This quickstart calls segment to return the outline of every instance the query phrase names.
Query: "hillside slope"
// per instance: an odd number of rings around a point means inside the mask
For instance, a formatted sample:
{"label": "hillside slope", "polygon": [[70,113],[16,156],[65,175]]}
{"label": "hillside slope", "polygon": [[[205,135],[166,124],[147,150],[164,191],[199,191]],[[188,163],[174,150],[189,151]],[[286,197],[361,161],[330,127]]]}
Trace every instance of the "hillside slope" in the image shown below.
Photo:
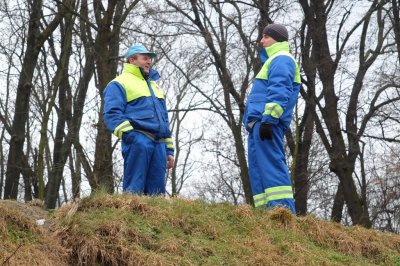
{"label": "hillside slope", "polygon": [[[0,200],[0,265],[400,265],[400,236],[382,233],[358,227],[344,227],[335,223],[318,220],[312,217],[295,218],[285,209],[277,209],[270,211],[256,210],[248,206],[232,206],[228,204],[207,204],[197,201],[164,198],[98,194],[78,202],[64,206],[50,215],[37,207]],[[47,222],[41,226],[35,222],[43,217]]]}

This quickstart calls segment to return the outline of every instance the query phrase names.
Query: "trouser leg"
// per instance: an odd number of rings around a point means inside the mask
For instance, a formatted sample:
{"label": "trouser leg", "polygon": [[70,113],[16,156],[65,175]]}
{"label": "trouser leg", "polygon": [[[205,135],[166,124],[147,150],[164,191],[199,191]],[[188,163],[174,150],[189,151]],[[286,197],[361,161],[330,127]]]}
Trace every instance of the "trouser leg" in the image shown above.
{"label": "trouser leg", "polygon": [[131,140],[131,143],[122,142],[122,152],[124,160],[124,167],[123,190],[124,192],[128,192],[140,194],[144,193],[145,184],[145,180],[147,176],[154,148],[153,142],[149,138],[138,132],[135,132]]}
{"label": "trouser leg", "polygon": [[255,206],[258,207],[258,202],[261,197],[263,201],[264,195],[264,186],[262,181],[263,177],[260,173],[259,168],[259,161],[256,154],[256,149],[255,145],[256,145],[254,138],[254,134],[250,133],[248,139],[248,159],[249,171],[250,181],[253,197],[254,203],[255,201]]}
{"label": "trouser leg", "polygon": [[155,143],[154,150],[150,163],[149,169],[146,180],[144,189],[144,193],[148,195],[156,195],[165,194],[166,178],[166,165],[167,161],[166,156],[166,147],[165,143]]}
{"label": "trouser leg", "polygon": [[282,127],[278,126],[274,126],[273,131],[273,136],[272,140],[267,140],[261,141],[259,134],[259,128],[260,124],[259,122],[254,125],[253,131],[249,137],[249,168],[254,168],[249,171],[250,173],[251,182],[254,182],[255,189],[252,184],[253,193],[259,193],[257,194],[253,194],[256,207],[262,206],[264,205],[270,208],[281,205],[281,206],[285,206],[295,213],[295,209],[290,177],[286,163],[283,139],[284,139],[284,131]]}

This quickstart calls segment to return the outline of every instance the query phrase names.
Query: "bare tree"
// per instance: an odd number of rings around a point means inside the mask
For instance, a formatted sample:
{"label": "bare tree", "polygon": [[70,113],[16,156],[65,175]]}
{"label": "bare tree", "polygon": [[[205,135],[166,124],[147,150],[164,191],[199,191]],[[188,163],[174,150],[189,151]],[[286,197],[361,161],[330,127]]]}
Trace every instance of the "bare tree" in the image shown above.
{"label": "bare tree", "polygon": [[102,115],[104,107],[104,101],[102,93],[107,84],[116,76],[118,63],[119,47],[121,26],[132,9],[138,4],[138,0],[132,2],[125,6],[125,1],[119,0],[117,1],[109,0],[107,4],[107,9],[103,6],[103,1],[95,0],[93,2],[94,14],[97,31],[97,35],[92,44],[94,53],[96,67],[97,79],[96,85],[101,96],[101,102],[99,118],[97,125],[95,159],[93,167],[93,177],[97,186],[92,188],[94,189],[101,187],[111,193],[114,191],[114,186],[112,164],[112,155],[111,136],[106,127]]}
{"label": "bare tree", "polygon": [[[368,124],[376,111],[394,101],[398,101],[397,97],[390,99],[379,104],[376,103],[381,94],[394,86],[390,84],[384,85],[375,91],[375,95],[366,113],[362,113],[359,105],[362,89],[366,87],[363,83],[367,72],[380,55],[390,46],[384,45],[384,41],[388,33],[384,28],[385,22],[383,10],[384,1],[373,1],[363,17],[353,25],[342,38],[341,32],[348,21],[352,6],[348,6],[349,10],[343,14],[336,35],[336,48],[334,52],[330,51],[327,23],[330,11],[334,10],[334,1],[305,1],[299,0],[305,14],[304,21],[310,41],[305,43],[304,52],[308,53],[307,57],[313,58],[315,64],[309,68],[303,68],[312,75],[317,71],[319,79],[322,83],[322,90],[320,94],[314,91],[309,101],[315,101],[320,115],[312,109],[317,131],[330,157],[330,170],[337,175],[340,181],[332,212],[332,218],[337,221],[341,220],[344,200],[353,224],[359,224],[367,227],[371,227],[365,190],[367,185],[363,179],[357,179],[361,193],[359,194],[353,175],[355,171],[355,165],[361,154],[360,140],[364,133]],[[347,107],[338,106],[339,99],[345,95],[337,89],[335,75],[348,47],[349,40],[357,29],[361,30],[358,49],[358,67],[354,76],[350,93],[346,95]],[[376,31],[371,30],[376,37],[377,43],[368,43],[368,30],[373,24],[378,26]],[[345,114],[345,122],[342,123],[342,110]],[[376,25],[371,21],[375,17]]]}
{"label": "bare tree", "polygon": [[[17,53],[15,52],[17,46],[9,44],[7,45],[2,43],[0,47],[1,47],[1,54],[7,59],[2,62],[7,62],[7,67],[4,71],[5,79],[5,91],[3,90],[0,94],[0,120],[2,125],[0,139],[0,157],[0,198],[2,198],[3,192],[5,172],[6,172],[5,161],[6,155],[9,151],[4,148],[7,146],[2,144],[5,143],[9,144],[6,138],[6,133],[11,134],[11,122],[9,118],[11,117],[10,109],[8,108],[10,100],[11,80],[11,75],[13,66],[12,61],[13,54]],[[2,32],[0,33],[4,35],[6,33]],[[6,10],[3,12],[7,12]]]}
{"label": "bare tree", "polygon": [[11,132],[10,149],[7,166],[4,195],[5,198],[15,199],[17,198],[20,173],[22,172],[23,164],[20,159],[24,157],[23,148],[25,137],[25,126],[28,119],[29,101],[32,88],[32,79],[33,75],[41,48],[50,35],[58,26],[66,12],[65,5],[69,5],[71,1],[67,0],[58,5],[58,11],[54,16],[52,21],[45,23],[48,25],[44,30],[40,31],[41,26],[40,21],[44,18],[43,13],[43,2],[40,0],[33,0],[28,2],[29,12],[28,36],[23,60],[21,73],[18,82],[16,104]]}
{"label": "bare tree", "polygon": [[[70,116],[71,108],[71,101],[67,100],[72,91],[69,79],[69,74],[68,72],[72,47],[73,31],[76,16],[72,12],[68,12],[62,24],[61,22],[61,46],[62,48],[60,58],[57,58],[54,45],[52,48],[52,53],[55,61],[58,68],[54,78],[54,85],[55,91],[58,91],[57,123],[54,141],[53,156],[53,161],[52,168],[48,169],[49,175],[46,191],[45,199],[46,207],[54,209],[56,200],[59,198],[59,189],[62,182],[64,181],[63,176],[65,161],[71,150],[65,146],[65,132],[67,117]],[[44,194],[43,188],[44,182],[42,181],[43,177],[39,175],[39,197]],[[71,6],[70,9],[75,9],[75,6]],[[45,122],[47,126],[47,120],[45,115]],[[42,171],[41,167],[37,168]],[[44,134],[41,135],[45,138]]]}
{"label": "bare tree", "polygon": [[398,145],[384,145],[387,146],[385,156],[382,156],[383,167],[380,167],[377,162],[374,162],[373,172],[374,176],[371,181],[374,184],[368,192],[372,201],[371,212],[371,220],[377,229],[396,233],[400,233],[400,197],[399,154]]}
{"label": "bare tree", "polygon": [[[71,91],[68,79],[69,78],[68,69],[70,62],[70,58],[72,47],[72,39],[75,16],[69,12],[64,18],[60,24],[60,29],[61,41],[60,45],[62,48],[59,58],[57,54],[53,36],[49,36],[49,50],[43,49],[43,61],[38,70],[38,76],[43,87],[41,91],[33,90],[33,95],[38,105],[39,113],[42,113],[41,122],[39,146],[35,156],[36,160],[35,167],[35,179],[37,187],[37,198],[44,200],[45,194],[45,180],[44,176],[45,164],[44,157],[46,146],[49,145],[48,136],[48,129],[50,117],[56,105],[56,97],[58,94],[57,118],[58,116],[54,152],[54,159],[53,166],[63,169],[63,165],[60,165],[58,161],[60,149],[59,148],[63,140],[66,123],[66,109],[71,107],[66,106],[68,102],[66,99],[67,91]],[[47,54],[51,55],[57,68],[54,74],[49,70],[49,65],[53,65],[49,62]],[[56,169],[48,169],[48,172],[61,171]]]}
{"label": "bare tree", "polygon": [[[63,101],[60,101],[60,109],[65,113],[65,123],[59,119],[60,130],[58,132],[60,146],[53,148],[59,152],[56,165],[60,166],[59,170],[52,173],[49,179],[46,196],[46,206],[49,208],[54,208],[56,203],[58,193],[62,179],[62,173],[67,159],[71,152],[71,145],[74,145],[79,163],[83,168],[92,190],[96,190],[101,187],[110,192],[114,192],[114,183],[111,153],[112,155],[111,138],[109,133],[105,128],[101,113],[103,101],[101,96],[101,102],[99,120],[97,125],[98,135],[92,134],[96,139],[96,148],[94,164],[91,163],[79,140],[79,131],[82,120],[83,108],[89,85],[91,79],[96,72],[96,85],[99,90],[100,95],[107,84],[116,73],[119,50],[119,36],[122,24],[129,13],[139,1],[134,1],[125,7],[125,1],[109,1],[106,10],[101,1],[93,1],[93,15],[95,19],[95,24],[88,19],[91,15],[87,1],[81,1],[79,16],[80,26],[80,35],[85,52],[85,65],[83,66],[82,74],[78,82],[75,96],[72,96],[70,89],[66,90],[67,94],[65,94]],[[73,180],[75,189],[73,194],[77,195],[76,182],[81,178],[75,176]],[[69,130],[64,139],[63,129],[66,121]],[[70,106],[66,105],[66,103],[73,103],[73,111]],[[65,85],[69,88],[69,83],[66,81]],[[79,13],[70,9],[75,14]]]}

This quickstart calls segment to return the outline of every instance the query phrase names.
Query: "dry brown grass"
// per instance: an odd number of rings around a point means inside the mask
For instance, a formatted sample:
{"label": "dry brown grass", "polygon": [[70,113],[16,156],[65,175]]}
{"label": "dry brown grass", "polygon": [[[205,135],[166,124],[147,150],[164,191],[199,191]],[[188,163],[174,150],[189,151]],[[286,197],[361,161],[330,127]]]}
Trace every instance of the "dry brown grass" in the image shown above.
{"label": "dry brown grass", "polygon": [[63,218],[70,226],[64,226],[57,230],[56,234],[63,241],[63,245],[70,247],[70,263],[73,265],[148,265],[149,260],[157,264],[157,258],[150,258],[146,256],[138,256],[134,247],[142,247],[157,250],[159,247],[151,240],[149,236],[132,228],[125,222],[112,220],[101,223],[95,225],[93,233],[91,234],[82,235],[82,231],[73,223],[73,217],[78,213],[82,213],[102,208],[119,209],[134,213],[139,213],[146,216],[149,213],[151,208],[139,197],[115,197],[101,195],[98,197],[94,198],[89,201],[85,200],[65,205],[54,216],[58,219]]}
{"label": "dry brown grass", "polygon": [[[309,250],[309,246],[292,240],[297,233],[300,238],[308,239],[315,245],[350,257],[354,256],[363,260],[367,259],[373,262],[382,262],[389,256],[392,245],[399,246],[398,237],[384,237],[378,232],[357,227],[347,228],[334,223],[320,221],[311,217],[297,218],[285,208],[276,208],[265,213],[264,218],[260,217],[250,206],[231,207],[222,205],[214,209],[230,220],[232,225],[243,232],[237,232],[227,229],[223,219],[219,220],[218,215],[206,215],[211,208],[198,202],[178,199],[169,199],[166,206],[155,207],[144,198],[138,197],[129,197],[115,198],[106,200],[101,198],[84,204],[77,209],[84,210],[96,207],[119,208],[128,210],[141,215],[145,219],[156,219],[158,223],[152,223],[151,229],[158,236],[165,224],[182,233],[181,238],[154,239],[151,235],[125,228],[123,223],[96,228],[97,235],[108,236],[114,247],[118,247],[117,251],[109,253],[104,260],[111,265],[117,265],[124,263],[117,258],[121,258],[128,263],[133,258],[137,261],[148,263],[149,255],[153,253],[167,256],[180,257],[185,261],[190,261],[189,257],[191,252],[196,255],[199,261],[207,261],[211,258],[222,256],[218,252],[219,247],[213,243],[220,241],[226,250],[238,258],[237,264],[247,263],[257,265],[265,265],[266,261],[271,265],[313,265],[325,264],[330,265],[329,259]],[[131,247],[125,254],[120,252],[127,243],[114,243],[111,235],[123,238],[126,234],[130,234]],[[169,261],[153,255],[153,264],[160,265]],[[98,254],[102,247],[91,244],[94,254]],[[269,236],[267,233],[276,231],[278,236]],[[235,259],[225,259],[235,264]],[[248,236],[243,235],[244,231],[248,232]],[[178,207],[173,205],[180,201]],[[231,222],[237,220],[237,224]]]}
{"label": "dry brown grass", "polygon": [[111,197],[108,195],[101,195],[98,197],[93,198],[90,200],[83,200],[79,205],[79,211],[84,211],[88,209],[99,208],[108,208],[123,209],[144,214],[155,210],[151,210],[149,206],[138,196],[124,197],[125,196],[117,197]]}
{"label": "dry brown grass", "polygon": [[[10,224],[14,225],[18,232],[29,232],[25,240],[9,240],[4,243],[0,241],[0,251],[6,248],[8,256],[17,250],[10,265],[109,265],[279,265],[393,265],[400,264],[400,237],[358,227],[346,227],[333,223],[319,220],[309,216],[300,218],[294,216],[286,208],[276,208],[272,210],[256,210],[249,206],[234,206],[227,204],[209,204],[177,198],[168,199],[153,197],[143,197],[128,195],[114,195],[98,194],[84,200],[65,205],[54,213],[52,219],[54,233],[35,224],[33,219],[29,219],[18,211],[8,208],[4,210],[0,208],[0,236],[9,236]],[[60,242],[64,248],[59,251],[51,252]],[[62,263],[54,263],[54,259],[58,258],[61,253]],[[28,252],[32,252],[33,256],[26,258]],[[35,219],[41,215],[33,214]]]}
{"label": "dry brown grass", "polygon": [[35,219],[39,217],[36,212],[25,205],[14,201],[0,201],[0,265],[41,265],[45,266],[49,265],[67,265],[67,252],[45,227],[40,226],[35,223]]}
{"label": "dry brown grass", "polygon": [[[134,260],[134,251],[128,249],[127,244],[123,241],[128,238],[134,242],[147,241],[141,235],[131,230],[127,230],[123,224],[119,222],[111,222],[107,224],[100,225],[96,230],[95,234],[82,236],[79,231],[74,230],[76,227],[67,228],[63,230],[58,230],[57,234],[62,240],[64,246],[70,247],[70,265],[126,265],[126,262]],[[102,238],[108,238],[105,243]]]}
{"label": "dry brown grass", "polygon": [[295,217],[287,208],[281,207],[276,207],[269,211],[267,215],[268,219],[271,220],[273,224],[278,225],[284,228],[284,229],[293,228],[295,225]]}
{"label": "dry brown grass", "polygon": [[306,217],[298,218],[298,223],[297,230],[300,230],[315,243],[322,246],[331,248],[336,251],[352,256],[363,257],[373,260],[382,259],[391,251],[400,253],[400,235],[386,234],[376,231],[363,228],[358,226],[350,227],[345,227],[339,224],[320,220],[308,216]]}

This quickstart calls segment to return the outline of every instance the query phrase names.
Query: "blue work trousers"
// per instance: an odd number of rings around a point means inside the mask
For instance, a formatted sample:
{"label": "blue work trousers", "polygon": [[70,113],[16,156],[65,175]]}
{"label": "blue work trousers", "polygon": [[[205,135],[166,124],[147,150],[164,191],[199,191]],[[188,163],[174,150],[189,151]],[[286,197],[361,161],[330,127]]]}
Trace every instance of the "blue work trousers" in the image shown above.
{"label": "blue work trousers", "polygon": [[271,140],[261,140],[259,134],[260,121],[254,124],[253,131],[249,134],[248,143],[248,158],[250,179],[253,196],[256,207],[261,207],[272,208],[276,206],[282,206],[286,207],[295,214],[295,206],[293,198],[293,194],[290,177],[286,163],[284,147],[284,129],[279,125],[273,125],[273,136]]}
{"label": "blue work trousers", "polygon": [[124,168],[123,191],[137,194],[152,195],[156,195],[165,194],[166,179],[165,179],[167,158],[166,151],[166,143],[153,140],[142,133],[132,130],[125,136],[123,136],[122,147],[122,153],[124,160]]}

